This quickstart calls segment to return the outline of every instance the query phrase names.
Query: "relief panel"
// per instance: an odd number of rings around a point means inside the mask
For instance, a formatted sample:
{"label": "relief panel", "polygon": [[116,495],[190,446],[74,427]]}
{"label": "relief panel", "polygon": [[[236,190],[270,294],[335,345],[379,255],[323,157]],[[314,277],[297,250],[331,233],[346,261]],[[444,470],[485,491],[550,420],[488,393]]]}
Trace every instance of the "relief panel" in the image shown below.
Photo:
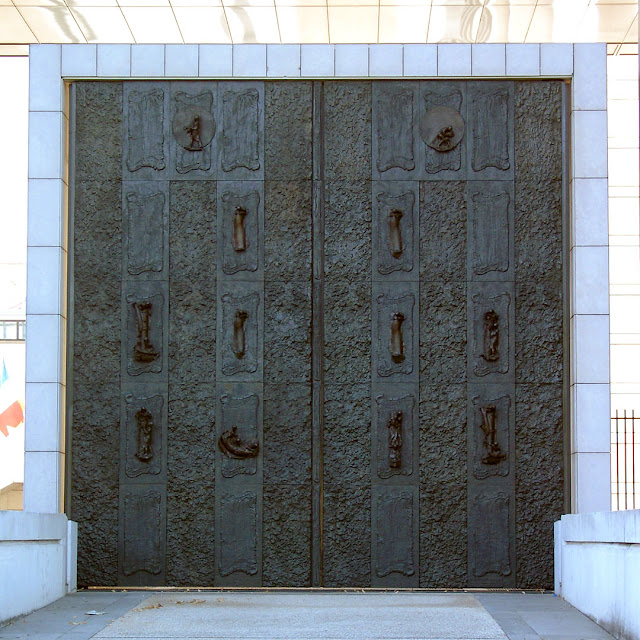
{"label": "relief panel", "polygon": [[[483,378],[492,374],[512,374],[507,378],[513,378],[512,364],[513,356],[513,337],[510,330],[513,312],[511,295],[501,287],[493,285],[490,290],[486,289],[471,294],[470,316],[469,321],[472,326],[470,340],[472,352],[469,365],[472,369],[468,375]],[[472,291],[477,287],[470,287]]]}
{"label": "relief panel", "polygon": [[374,245],[373,278],[378,279],[385,276],[392,276],[418,280],[419,272],[416,267],[417,253],[417,212],[419,199],[417,182],[389,182],[375,182],[373,186]]}
{"label": "relief panel", "polygon": [[224,376],[236,376],[243,379],[257,380],[261,377],[262,359],[262,341],[259,335],[259,329],[262,325],[260,294],[256,291],[251,292],[245,286],[246,294],[238,293],[225,293],[221,294],[222,312],[219,316],[221,324],[219,328],[221,356],[221,369]]}
{"label": "relief panel", "polygon": [[222,244],[222,257],[221,264],[223,275],[230,276],[237,274],[243,279],[261,277],[262,264],[263,216],[262,183],[252,182],[218,182],[218,209],[221,213],[218,219],[218,236]]}
{"label": "relief panel", "polygon": [[165,294],[156,287],[138,287],[129,287],[129,292],[125,297],[126,311],[124,315],[126,325],[125,334],[127,339],[123,341],[124,355],[127,373],[132,376],[139,376],[145,374],[158,374],[164,371],[165,339],[166,339],[164,327],[166,323]]}
{"label": "relief panel", "polygon": [[217,445],[219,450],[221,463],[221,473],[224,478],[231,478],[238,475],[246,475],[253,476],[257,475],[261,451],[260,406],[259,396],[253,393],[236,396],[225,393],[220,396],[221,410],[221,418]]}
{"label": "relief panel", "polygon": [[121,584],[130,585],[162,584],[165,552],[165,516],[166,506],[163,492],[160,488],[148,485],[121,487],[120,532],[121,537],[120,552],[120,564]]}
{"label": "relief panel", "polygon": [[469,427],[472,431],[473,469],[473,474],[475,478],[480,480],[492,476],[507,476],[510,470],[511,450],[510,435],[512,419],[512,405],[510,397],[506,395],[495,398],[485,394],[471,396],[471,413]]}
{"label": "relief panel", "polygon": [[424,154],[424,177],[428,180],[462,180],[465,174],[466,146],[464,139],[466,135],[466,90],[461,83],[429,83],[421,83],[420,121],[421,154]]}
{"label": "relief panel", "polygon": [[[260,579],[260,569],[259,562],[260,552],[259,545],[261,516],[259,505],[258,495],[254,489],[248,489],[235,492],[222,490],[219,500],[219,507],[216,511],[218,515],[216,528],[219,540],[217,557],[218,561],[218,575],[223,578],[236,574],[242,573],[249,577]],[[241,577],[235,575],[235,582],[242,582]]]}
{"label": "relief panel", "polygon": [[513,82],[475,82],[470,84],[468,89],[469,101],[469,135],[468,140],[469,162],[469,177],[473,179],[508,180],[513,179],[514,161],[514,123]]}
{"label": "relief panel", "polygon": [[406,176],[415,169],[414,143],[414,103],[415,83],[377,82],[372,85],[372,106],[373,134],[374,178],[395,179]]}
{"label": "relief panel", "polygon": [[376,310],[372,334],[373,358],[374,372],[381,381],[417,381],[418,335],[417,327],[418,295],[418,283],[398,283],[394,286],[387,286],[380,283],[374,283],[373,290]]}
{"label": "relief panel", "polygon": [[221,136],[217,144],[220,149],[220,165],[225,179],[263,179],[263,149],[264,83],[236,83],[218,83],[219,120],[222,127]]}
{"label": "relief panel", "polygon": [[165,402],[163,396],[159,394],[139,397],[130,393],[125,395],[125,445],[124,457],[125,461],[124,470],[126,478],[133,479],[138,478],[159,481],[159,476],[164,470],[165,430]]}
{"label": "relief panel", "polygon": [[373,424],[375,431],[374,443],[377,462],[377,476],[381,479],[396,478],[413,476],[414,469],[416,464],[416,451],[417,407],[416,398],[413,393],[403,393],[401,388],[396,389],[397,385],[387,386],[384,393],[376,393],[374,388]]}
{"label": "relief panel", "polygon": [[373,487],[372,534],[372,586],[418,586],[417,544],[418,521],[418,487],[382,487]]}
{"label": "relief panel", "polygon": [[216,135],[217,125],[214,115],[216,109],[215,100],[215,83],[196,83],[174,82],[172,86],[171,111],[171,145],[173,178],[197,179],[199,177],[212,177],[212,161],[213,141]]}
{"label": "relief panel", "polygon": [[495,183],[469,182],[467,186],[468,232],[469,241],[468,266],[468,279],[473,280],[513,280],[514,256],[513,236],[514,232],[513,217],[513,183]]}
{"label": "relief panel", "polygon": [[168,83],[135,83],[123,83],[124,93],[124,135],[123,173],[125,178],[140,180],[154,179],[167,167],[168,157],[168,141],[166,115],[168,111]]}
{"label": "relief panel", "polygon": [[128,181],[123,183],[123,227],[125,244],[125,262],[123,275],[124,279],[140,279],[144,280],[160,278],[166,271],[168,264],[168,199],[166,191],[167,182],[149,182]]}
{"label": "relief panel", "polygon": [[470,531],[469,548],[469,574],[470,586],[477,583],[483,578],[482,584],[488,584],[487,579],[493,579],[493,584],[501,584],[508,586],[506,580],[512,576],[511,511],[511,499],[507,493],[499,491],[490,493],[482,493],[475,496],[470,505],[469,524]]}

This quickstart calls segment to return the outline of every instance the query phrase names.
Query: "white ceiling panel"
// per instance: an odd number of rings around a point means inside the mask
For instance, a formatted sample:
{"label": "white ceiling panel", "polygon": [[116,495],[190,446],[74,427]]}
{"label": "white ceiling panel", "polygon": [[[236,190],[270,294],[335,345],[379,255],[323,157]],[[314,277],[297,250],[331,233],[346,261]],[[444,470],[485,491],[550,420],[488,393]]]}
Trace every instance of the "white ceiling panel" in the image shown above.
{"label": "white ceiling panel", "polygon": [[351,7],[337,6],[330,6],[329,11],[329,34],[331,43],[376,43],[378,36],[378,7],[366,6]]}
{"label": "white ceiling panel", "polygon": [[586,11],[586,0],[572,0],[571,3],[549,5],[536,7],[525,42],[535,43],[540,42],[571,42],[580,41],[577,37],[578,30]]}
{"label": "white ceiling panel", "polygon": [[433,5],[429,22],[428,43],[449,43],[453,42],[462,43],[475,42],[483,10],[483,6],[439,6]]}
{"label": "white ceiling panel", "polygon": [[133,43],[134,39],[130,30],[119,7],[103,7],[75,7],[70,10],[88,42]]}
{"label": "white ceiling panel", "polygon": [[282,43],[329,43],[328,14],[326,6],[320,7],[294,7],[278,6],[277,11],[278,20]]}
{"label": "white ceiling panel", "polygon": [[169,0],[118,0],[119,5],[123,7],[169,7],[171,3]]}
{"label": "white ceiling panel", "polygon": [[65,0],[13,0],[13,4],[19,7],[26,6],[49,7],[63,7],[63,8],[67,6]]}
{"label": "white ceiling panel", "polygon": [[379,36],[378,43],[426,43],[431,6],[380,6]]}
{"label": "white ceiling panel", "polygon": [[179,7],[222,7],[222,0],[171,0],[171,4],[174,8]]}
{"label": "white ceiling panel", "polygon": [[117,0],[66,0],[67,5],[71,8],[78,7],[96,8],[97,7],[118,7],[118,3]]}
{"label": "white ceiling panel", "polygon": [[231,38],[225,12],[222,7],[175,7],[174,12],[185,43],[231,43]]}
{"label": "white ceiling panel", "polygon": [[86,42],[85,38],[68,8],[58,7],[40,7],[26,6],[19,10],[40,43],[82,43]]}
{"label": "white ceiling panel", "polygon": [[280,37],[275,7],[229,7],[225,9],[232,37],[234,43],[280,43]]}
{"label": "white ceiling panel", "polygon": [[626,35],[624,42],[627,43],[633,43],[637,45],[639,37],[638,20],[638,15],[636,15]]}
{"label": "white ceiling panel", "polygon": [[37,43],[38,41],[19,12],[15,7],[0,6],[0,43]]}
{"label": "white ceiling panel", "polygon": [[167,7],[123,7],[122,11],[134,37],[136,43],[182,43],[183,41],[172,9]]}
{"label": "white ceiling panel", "polygon": [[478,29],[477,42],[501,43],[505,42],[514,43],[523,43],[525,39],[535,9],[534,5],[493,5],[485,7],[481,21]]}
{"label": "white ceiling panel", "polygon": [[638,5],[592,5],[586,11],[577,33],[577,40],[589,42],[603,41],[608,42],[623,42],[629,27],[637,14],[638,10]]}

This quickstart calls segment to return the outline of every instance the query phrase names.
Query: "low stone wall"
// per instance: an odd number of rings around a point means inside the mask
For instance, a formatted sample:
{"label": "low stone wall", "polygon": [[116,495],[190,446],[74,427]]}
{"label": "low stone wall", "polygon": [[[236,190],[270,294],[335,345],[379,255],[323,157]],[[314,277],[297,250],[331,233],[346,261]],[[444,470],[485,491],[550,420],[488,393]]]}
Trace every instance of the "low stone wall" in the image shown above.
{"label": "low stone wall", "polygon": [[561,521],[555,522],[555,593],[591,618],[611,634],[622,640],[640,640],[640,541],[640,510],[603,512],[562,516]]}
{"label": "low stone wall", "polygon": [[44,606],[76,589],[76,567],[77,525],[62,514],[48,514],[12,511],[0,511],[0,624]]}

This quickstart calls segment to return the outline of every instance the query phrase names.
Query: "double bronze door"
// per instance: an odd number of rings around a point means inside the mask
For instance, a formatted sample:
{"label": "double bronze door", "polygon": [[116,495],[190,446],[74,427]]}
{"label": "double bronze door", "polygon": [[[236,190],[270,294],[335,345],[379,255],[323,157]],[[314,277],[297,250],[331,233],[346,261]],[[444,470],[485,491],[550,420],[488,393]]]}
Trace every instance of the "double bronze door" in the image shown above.
{"label": "double bronze door", "polygon": [[[562,508],[562,373],[561,211],[553,208],[561,192],[561,147],[544,159],[517,159],[518,144],[527,151],[531,126],[550,142],[560,133],[561,85],[540,82],[539,114],[528,115],[526,82],[172,82],[80,83],[75,90],[74,313],[72,515],[80,524],[79,575],[81,584],[233,586],[419,587],[548,586],[552,573],[552,532],[534,523],[542,507],[554,517]],[[97,442],[90,414],[93,401],[118,420],[118,441]],[[85,168],[97,151],[89,133],[96,104],[102,104],[102,176]],[[545,362],[529,349],[531,316],[542,313]],[[524,222],[518,222],[518,189],[536,191],[541,171],[551,178],[547,191],[521,206]],[[557,224],[561,232],[544,234],[537,244],[517,226]],[[117,341],[118,359],[94,350],[101,331],[103,341]],[[555,488],[538,497],[530,490],[541,478],[554,477]],[[525,576],[517,553],[534,550],[534,561]],[[544,442],[543,470],[530,468],[540,442]],[[96,300],[86,294],[101,279],[105,293]],[[96,482],[106,496],[101,511],[95,508]],[[89,448],[108,468],[87,464]],[[109,222],[120,230],[115,241],[103,233]],[[536,287],[518,285],[540,275]],[[526,455],[519,471],[516,447]]]}

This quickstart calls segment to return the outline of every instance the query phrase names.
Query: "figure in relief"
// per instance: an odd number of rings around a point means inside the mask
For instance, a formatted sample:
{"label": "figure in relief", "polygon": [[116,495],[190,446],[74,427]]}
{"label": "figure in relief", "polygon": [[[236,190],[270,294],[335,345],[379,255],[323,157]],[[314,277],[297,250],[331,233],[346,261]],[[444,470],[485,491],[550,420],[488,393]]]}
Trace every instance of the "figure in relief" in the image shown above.
{"label": "figure in relief", "polygon": [[402,234],[401,233],[400,221],[403,216],[403,212],[397,209],[393,209],[389,215],[389,235],[390,253],[394,258],[398,259],[402,256],[403,250]]}
{"label": "figure in relief", "polygon": [[151,362],[158,357],[158,353],[150,342],[150,322],[152,306],[151,302],[146,301],[139,303],[133,303],[137,322],[137,342],[134,348],[134,359],[139,362]]}
{"label": "figure in relief", "polygon": [[239,459],[252,458],[258,456],[259,446],[258,440],[253,440],[243,443],[237,432],[237,427],[235,424],[230,430],[223,433],[220,437],[218,443],[220,449],[228,458]]}
{"label": "figure in relief", "polygon": [[247,209],[239,206],[235,208],[233,224],[233,247],[235,252],[242,252],[246,251],[247,247],[245,224],[245,219],[247,215]]}
{"label": "figure in relief", "polygon": [[245,357],[245,334],[244,325],[248,317],[248,312],[244,310],[237,310],[235,314],[233,325],[234,330],[233,335],[233,347],[236,358],[241,359]]}
{"label": "figure in relief", "polygon": [[389,456],[389,464],[390,468],[398,469],[401,468],[402,431],[403,415],[402,411],[396,411],[391,414],[388,424],[389,433],[388,434]]}
{"label": "figure in relief", "polygon": [[398,312],[393,314],[391,325],[391,355],[393,362],[398,363],[405,361],[405,353],[402,329],[402,325],[405,319],[404,313]]}
{"label": "figure in relief", "polygon": [[136,456],[141,462],[149,462],[153,457],[152,444],[153,418],[151,413],[143,406],[135,413],[138,429],[138,446]]}
{"label": "figure in relief", "polygon": [[482,457],[482,462],[486,464],[494,465],[506,459],[506,454],[501,449],[497,440],[496,419],[496,405],[488,405],[480,408],[483,421],[481,427],[484,433],[484,445],[487,453]]}
{"label": "figure in relief", "polygon": [[197,113],[193,118],[193,119],[190,125],[184,127],[184,129],[190,137],[191,141],[187,149],[193,151],[199,151],[203,149],[203,146],[200,135],[201,131],[200,117]]}
{"label": "figure in relief", "polygon": [[499,315],[492,309],[484,313],[484,337],[483,344],[484,350],[481,356],[488,362],[495,362],[499,360]]}
{"label": "figure in relief", "polygon": [[434,141],[435,145],[439,151],[450,151],[453,147],[453,140],[455,136],[455,133],[452,126],[446,126],[438,132]]}

